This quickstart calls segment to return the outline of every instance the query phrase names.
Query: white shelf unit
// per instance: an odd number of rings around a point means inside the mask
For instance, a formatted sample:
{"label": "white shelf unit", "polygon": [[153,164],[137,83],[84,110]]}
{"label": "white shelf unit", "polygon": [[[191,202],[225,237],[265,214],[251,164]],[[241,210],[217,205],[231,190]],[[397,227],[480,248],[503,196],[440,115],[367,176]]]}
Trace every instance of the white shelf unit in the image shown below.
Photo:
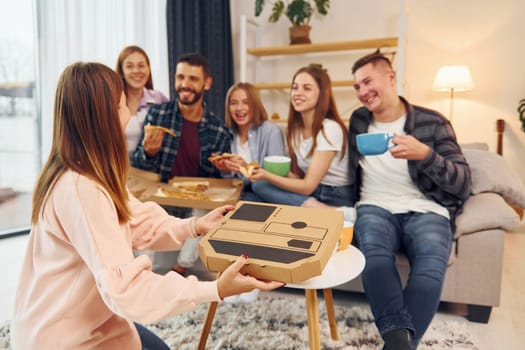
{"label": "white shelf unit", "polygon": [[[269,56],[288,55],[300,55],[312,53],[326,53],[342,51],[394,48],[396,56],[395,62],[398,81],[398,91],[402,94],[404,90],[404,82],[406,39],[406,7],[405,0],[400,0],[400,13],[397,37],[388,37],[349,41],[331,42],[265,47],[260,47],[261,35],[260,30],[260,26],[258,22],[245,16],[241,16],[240,30],[240,81],[247,81],[248,54],[256,58],[252,67],[255,78],[254,84],[257,88],[269,90],[276,89],[286,89],[290,87],[290,82],[267,82],[259,81],[257,75],[257,71],[260,58]],[[248,25],[255,26],[255,46],[248,48]],[[353,87],[353,80],[338,80],[334,79],[331,84],[335,87]]]}

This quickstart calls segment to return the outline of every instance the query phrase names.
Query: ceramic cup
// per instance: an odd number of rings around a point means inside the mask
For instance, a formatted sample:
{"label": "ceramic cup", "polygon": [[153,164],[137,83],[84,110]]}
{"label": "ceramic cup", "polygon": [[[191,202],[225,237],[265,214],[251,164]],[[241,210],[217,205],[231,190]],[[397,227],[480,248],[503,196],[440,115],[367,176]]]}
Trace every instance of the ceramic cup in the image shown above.
{"label": "ceramic cup", "polygon": [[266,156],[263,161],[263,168],[268,171],[277,175],[282,176],[287,176],[290,170],[291,162],[290,157],[282,156]]}
{"label": "ceramic cup", "polygon": [[357,143],[357,147],[360,154],[365,156],[378,155],[385,153],[389,148],[389,143],[392,138],[394,138],[394,134],[384,133],[366,133],[357,135],[356,139]]}

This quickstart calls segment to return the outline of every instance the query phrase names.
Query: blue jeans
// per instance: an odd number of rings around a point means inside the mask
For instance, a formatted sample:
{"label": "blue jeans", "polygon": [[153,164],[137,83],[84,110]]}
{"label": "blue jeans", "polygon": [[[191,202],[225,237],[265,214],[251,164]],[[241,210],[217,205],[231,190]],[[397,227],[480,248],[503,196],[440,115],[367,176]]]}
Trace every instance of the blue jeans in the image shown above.
{"label": "blue jeans", "polygon": [[351,190],[350,186],[332,186],[320,184],[310,196],[296,193],[284,190],[266,181],[258,181],[253,183],[252,184],[252,191],[265,202],[279,204],[294,206],[301,206],[308,198],[313,197],[319,201],[332,206],[352,206],[353,202],[350,200],[351,196]]}
{"label": "blue jeans", "polygon": [[[394,329],[403,328],[411,330],[414,336],[414,343],[416,347],[431,321],[438,307],[451,247],[452,233],[450,222],[447,218],[433,213],[414,213],[393,214],[382,208],[371,205],[357,206],[357,217],[354,228],[357,242],[366,259],[366,264],[362,277],[365,293],[374,315],[376,325],[382,335]],[[408,258],[411,268],[407,283],[404,290],[395,263],[397,251],[403,251]]]}
{"label": "blue jeans", "polygon": [[352,196],[351,186],[334,186],[319,184],[311,196],[315,198],[319,201],[331,206],[345,206],[349,207],[354,206],[354,201],[351,200]]}
{"label": "blue jeans", "polygon": [[137,323],[134,323],[139,335],[142,345],[142,350],[170,350],[169,346],[160,338],[154,333],[145,327]]}
{"label": "blue jeans", "polygon": [[240,197],[241,200],[247,201],[260,202],[265,202],[262,198],[252,191],[252,184],[253,183],[249,182],[244,184],[244,187]]}

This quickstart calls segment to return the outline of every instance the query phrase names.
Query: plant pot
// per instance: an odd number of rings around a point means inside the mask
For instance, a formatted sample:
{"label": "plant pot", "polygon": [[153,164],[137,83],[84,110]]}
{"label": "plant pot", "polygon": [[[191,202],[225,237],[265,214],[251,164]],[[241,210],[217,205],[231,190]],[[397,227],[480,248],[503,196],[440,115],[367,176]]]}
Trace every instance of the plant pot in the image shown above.
{"label": "plant pot", "polygon": [[310,37],[309,37],[311,26],[307,25],[302,25],[298,26],[293,26],[289,27],[290,45],[296,44],[307,44],[311,43]]}

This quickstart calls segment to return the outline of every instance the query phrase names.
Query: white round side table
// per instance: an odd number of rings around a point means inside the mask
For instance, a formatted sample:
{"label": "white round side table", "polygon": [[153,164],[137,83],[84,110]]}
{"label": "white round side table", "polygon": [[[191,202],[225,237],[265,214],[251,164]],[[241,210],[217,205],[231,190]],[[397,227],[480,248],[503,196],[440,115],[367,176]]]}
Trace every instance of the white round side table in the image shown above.
{"label": "white round side table", "polygon": [[[308,327],[310,350],[320,350],[320,339],[317,290],[322,288],[325,301],[332,339],[337,340],[338,335],[331,288],[345,283],[357,277],[363,271],[365,264],[365,259],[363,254],[355,247],[350,245],[345,249],[334,253],[328,261],[321,275],[309,279],[299,283],[291,284],[284,286],[288,288],[304,289],[305,293]],[[199,350],[204,350],[205,346],[213,321],[218,303],[211,301],[203,327],[198,347]]]}

